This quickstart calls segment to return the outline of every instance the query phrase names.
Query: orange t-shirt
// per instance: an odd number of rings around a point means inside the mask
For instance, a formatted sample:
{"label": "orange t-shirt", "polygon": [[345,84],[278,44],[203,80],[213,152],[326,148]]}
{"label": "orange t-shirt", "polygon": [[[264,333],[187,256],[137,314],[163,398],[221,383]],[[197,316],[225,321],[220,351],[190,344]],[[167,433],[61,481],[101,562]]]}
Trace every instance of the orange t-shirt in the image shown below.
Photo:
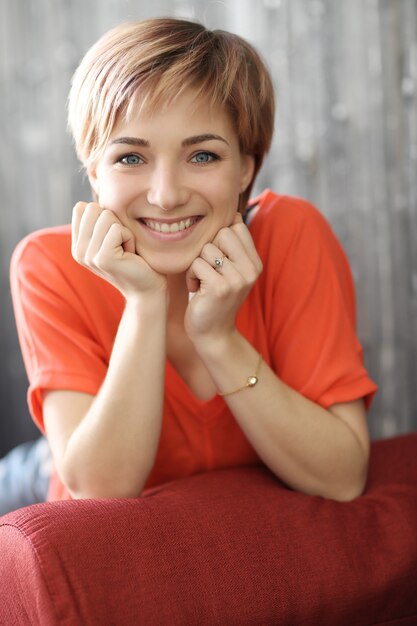
{"label": "orange t-shirt", "polygon": [[[331,228],[316,208],[301,199],[277,195],[266,189],[258,199],[258,208],[249,228],[265,268],[239,311],[236,327],[262,355],[264,359],[285,383],[323,407],[364,397],[367,406],[376,390],[363,365],[362,350],[355,333],[355,300],[353,283],[347,259]],[[97,394],[106,373],[115,336],[124,306],[123,297],[112,285],[81,266],[72,258],[70,225],[39,231],[26,237],[18,246],[12,258],[11,282],[17,327],[24,360],[30,382],[28,402],[34,420],[43,432],[42,391],[46,389],[64,389]],[[208,401],[200,401],[194,395],[167,360],[162,431],[154,466],[145,488],[211,469],[258,463],[261,461],[222,398],[218,395]],[[49,499],[61,499],[70,497],[56,476],[51,483]]]}

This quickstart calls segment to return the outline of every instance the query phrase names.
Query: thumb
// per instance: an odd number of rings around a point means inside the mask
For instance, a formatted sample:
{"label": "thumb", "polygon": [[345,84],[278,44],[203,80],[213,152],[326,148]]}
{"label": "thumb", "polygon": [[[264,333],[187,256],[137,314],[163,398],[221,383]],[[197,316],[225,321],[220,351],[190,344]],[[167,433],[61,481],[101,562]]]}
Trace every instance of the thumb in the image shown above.
{"label": "thumb", "polygon": [[192,293],[197,292],[200,286],[200,281],[197,277],[192,267],[192,265],[187,271],[185,276],[187,289],[188,289],[188,292]]}
{"label": "thumb", "polygon": [[136,254],[135,243],[135,239],[131,231],[127,228],[123,227],[121,232],[122,236],[122,245],[124,252]]}

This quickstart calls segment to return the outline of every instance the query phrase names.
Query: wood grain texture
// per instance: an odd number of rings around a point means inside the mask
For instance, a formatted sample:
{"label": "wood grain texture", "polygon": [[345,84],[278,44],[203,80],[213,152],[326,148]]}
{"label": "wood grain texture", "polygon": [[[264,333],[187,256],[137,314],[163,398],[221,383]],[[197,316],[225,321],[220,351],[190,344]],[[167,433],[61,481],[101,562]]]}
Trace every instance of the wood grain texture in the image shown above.
{"label": "wood grain texture", "polygon": [[2,356],[0,383],[1,401],[4,413],[0,422],[0,453],[29,434],[25,399],[26,379],[17,342],[9,294],[8,267],[13,247],[28,231],[69,221],[73,204],[90,193],[79,168],[66,127],[66,99],[72,73],[87,47],[109,28],[125,20],[170,15],[199,19],[212,28],[225,28],[246,37],[261,51],[271,70],[277,92],[277,122],[272,150],[258,179],[256,191],[268,185],[279,192],[303,196],[316,204],[333,226],[351,261],[357,290],[358,330],[369,371],[380,387],[369,416],[372,435],[376,438],[416,429],[417,422],[417,174],[417,0],[207,0],[13,0],[0,0],[0,139],[0,176],[2,205],[0,209],[0,257],[1,269],[0,348]]}

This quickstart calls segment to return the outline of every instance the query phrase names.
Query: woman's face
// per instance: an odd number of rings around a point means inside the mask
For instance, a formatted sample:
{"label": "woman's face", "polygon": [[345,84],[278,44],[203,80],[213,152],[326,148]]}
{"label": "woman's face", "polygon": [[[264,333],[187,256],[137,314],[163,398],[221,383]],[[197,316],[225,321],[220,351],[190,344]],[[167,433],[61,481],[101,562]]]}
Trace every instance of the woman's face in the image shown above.
{"label": "woman's face", "polygon": [[238,208],[239,194],[247,188],[253,176],[253,157],[241,155],[237,137],[228,113],[224,110],[211,108],[202,100],[196,101],[192,92],[188,91],[164,110],[141,111],[127,123],[121,122],[115,127],[103,155],[95,167],[89,170],[90,181],[97,195],[100,206],[114,212],[123,224],[131,230],[136,240],[136,251],[157,271],[164,274],[180,273],[186,271],[206,243],[212,241],[220,229],[231,224]]}

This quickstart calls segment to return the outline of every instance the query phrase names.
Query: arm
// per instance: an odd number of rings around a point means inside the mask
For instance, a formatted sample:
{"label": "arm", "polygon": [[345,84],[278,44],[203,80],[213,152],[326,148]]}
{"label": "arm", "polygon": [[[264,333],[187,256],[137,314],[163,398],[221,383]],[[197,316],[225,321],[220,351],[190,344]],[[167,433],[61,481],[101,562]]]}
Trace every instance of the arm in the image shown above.
{"label": "arm", "polygon": [[[303,492],[339,500],[350,500],[360,495],[365,485],[369,452],[369,444],[363,400],[335,405],[327,410],[314,403],[282,382],[266,363],[262,362],[259,373],[259,381],[254,387],[241,390],[224,398],[233,414],[260,457],[273,472],[291,487]],[[219,390],[226,392],[241,386],[254,371],[258,360],[258,352],[237,332],[221,341],[199,344],[200,355],[204,361]]]}
{"label": "arm", "polygon": [[[259,455],[276,475],[298,490],[337,499],[350,499],[360,494],[365,483],[369,443],[362,400],[324,409],[285,384],[266,364],[262,363],[257,385],[224,397],[236,419]],[[261,264],[248,230],[237,218],[231,228],[221,230],[213,244],[208,244],[190,270],[189,287],[198,291],[191,301],[186,318],[186,328],[199,354],[217,385],[219,392],[228,392],[244,384],[248,376],[255,373],[258,355],[254,349],[235,329],[235,317],[240,306],[261,271]],[[213,259],[223,254],[227,255],[223,267],[217,272],[212,265]]]}
{"label": "arm", "polygon": [[51,391],[45,395],[44,410],[45,427],[59,474],[73,497],[131,497],[139,495],[152,468],[158,445],[161,426],[165,364],[165,339],[167,304],[165,281],[145,264],[133,251],[129,251],[129,235],[110,211],[101,211],[98,206],[81,204],[75,208],[73,226],[74,256],[81,262],[114,283],[125,295],[126,305],[117,333],[106,377],[97,397],[69,391]]}

